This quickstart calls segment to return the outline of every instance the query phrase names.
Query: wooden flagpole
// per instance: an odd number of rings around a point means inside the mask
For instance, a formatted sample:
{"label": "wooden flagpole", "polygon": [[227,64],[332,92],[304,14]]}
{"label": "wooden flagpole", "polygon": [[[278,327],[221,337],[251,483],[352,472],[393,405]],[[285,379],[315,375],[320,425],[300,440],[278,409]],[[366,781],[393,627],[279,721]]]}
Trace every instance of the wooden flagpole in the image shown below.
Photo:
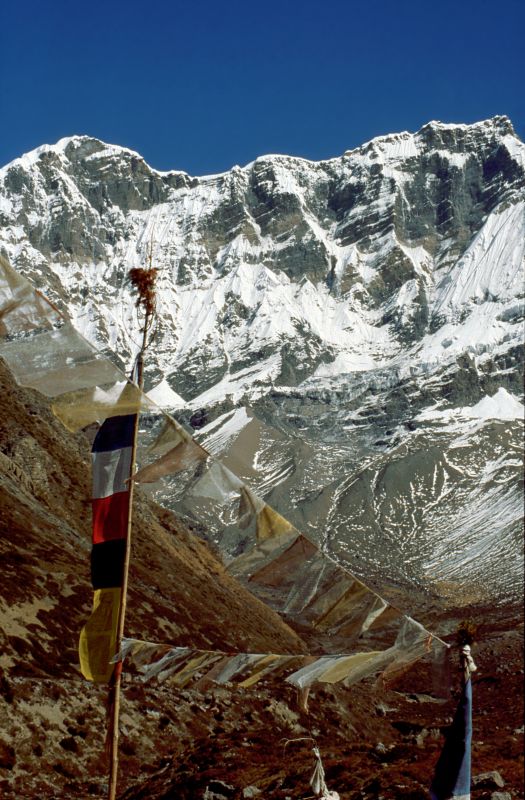
{"label": "wooden flagpole", "polygon": [[[136,361],[136,383],[142,392],[143,386],[144,354],[148,344],[148,336],[155,314],[155,281],[157,270],[152,268],[152,247],[149,258],[149,269],[131,269],[129,275],[132,284],[138,290],[137,308],[142,308],[145,313],[142,344]],[[118,661],[115,666],[110,683],[108,698],[108,732],[109,770],[108,800],[116,800],[118,774],[120,697],[122,670],[122,661]],[[134,488],[134,481],[130,479],[126,546],[116,640],[116,656],[121,650],[121,645],[124,634],[131,545],[132,516]],[[131,476],[135,472],[139,422],[140,413],[138,408],[134,426],[131,459]]]}

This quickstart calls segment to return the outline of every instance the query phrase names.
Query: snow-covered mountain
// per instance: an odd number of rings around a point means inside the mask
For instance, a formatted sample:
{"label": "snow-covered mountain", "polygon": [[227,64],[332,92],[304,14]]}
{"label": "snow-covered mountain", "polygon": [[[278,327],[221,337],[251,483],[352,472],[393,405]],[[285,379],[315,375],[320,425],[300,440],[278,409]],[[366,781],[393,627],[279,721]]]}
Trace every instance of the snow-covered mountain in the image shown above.
{"label": "snow-covered mountain", "polygon": [[150,253],[160,271],[158,335],[149,357],[147,379],[156,399],[178,408],[184,396],[188,410],[205,409],[210,422],[199,434],[224,457],[245,463],[246,477],[282,512],[322,541],[361,574],[414,586],[428,585],[472,599],[483,593],[506,598],[520,587],[520,433],[524,302],[523,269],[525,238],[525,148],[506,117],[497,117],[471,126],[430,123],[417,132],[380,137],[338,158],[318,163],[284,156],[267,156],[221,175],[193,178],[182,172],[158,173],[136,153],[86,137],[72,137],[29,153],[0,170],[0,246],[15,266],[64,309],[86,336],[128,363],[138,340],[134,304],[126,277],[129,267],[144,265]]}

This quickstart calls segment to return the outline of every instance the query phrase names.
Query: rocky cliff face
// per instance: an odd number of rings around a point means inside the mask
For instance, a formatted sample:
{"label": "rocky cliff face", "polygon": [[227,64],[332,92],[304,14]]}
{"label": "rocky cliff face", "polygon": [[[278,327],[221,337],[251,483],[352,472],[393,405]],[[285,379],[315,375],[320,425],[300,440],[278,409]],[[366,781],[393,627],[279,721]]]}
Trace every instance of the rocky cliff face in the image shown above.
{"label": "rocky cliff face", "polygon": [[[268,156],[220,175],[193,179],[183,173],[158,173],[133,152],[79,136],[37,150],[9,164],[0,173],[2,243],[14,263],[69,310],[78,326],[124,357],[133,349],[125,274],[130,266],[143,263],[150,249],[161,274],[160,331],[151,375],[162,373],[187,400],[215,386],[219,395],[241,390],[253,390],[254,376],[262,383],[294,385],[315,374],[320,364],[330,364],[338,375],[389,364],[416,342],[424,347],[414,361],[428,364],[433,333],[449,325],[480,316],[472,306],[495,306],[488,322],[502,322],[499,339],[518,314],[516,273],[522,253],[523,223],[524,149],[507,118],[496,118],[471,126],[428,124],[416,134],[406,133],[379,138],[339,158],[318,163],[282,156]],[[447,363],[470,349],[467,342],[454,340],[433,356]],[[242,367],[254,367],[254,374],[242,381]]]}
{"label": "rocky cliff face", "polygon": [[149,360],[147,379],[159,399],[173,404],[181,394],[188,404],[181,416],[203,407],[215,426],[201,436],[216,436],[218,425],[229,425],[217,450],[225,456],[236,441],[243,407],[248,405],[266,428],[258,449],[245,456],[256,466],[255,486],[282,512],[332,547],[360,574],[384,573],[410,587],[449,583],[452,594],[465,582],[469,598],[482,590],[502,599],[517,595],[521,581],[519,463],[522,369],[525,150],[507,118],[499,117],[470,126],[429,123],[416,134],[404,133],[378,138],[333,160],[316,163],[284,156],[267,156],[222,175],[194,178],[180,172],[158,173],[134,152],[79,136],[39,149],[7,165],[0,173],[1,244],[14,265],[69,313],[79,329],[126,364],[136,346],[134,305],[126,279],[127,270],[151,257],[160,270],[158,332]]}

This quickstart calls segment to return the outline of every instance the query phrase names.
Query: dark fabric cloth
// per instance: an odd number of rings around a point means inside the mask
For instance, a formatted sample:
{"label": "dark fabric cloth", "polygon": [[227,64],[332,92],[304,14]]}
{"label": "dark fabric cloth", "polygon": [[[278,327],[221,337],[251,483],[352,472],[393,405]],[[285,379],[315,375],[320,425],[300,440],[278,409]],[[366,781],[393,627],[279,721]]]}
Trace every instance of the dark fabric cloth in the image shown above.
{"label": "dark fabric cloth", "polygon": [[472,728],[472,687],[470,678],[464,686],[452,724],[447,731],[444,745],[435,769],[434,778],[432,782],[430,792],[432,800],[449,800],[449,798],[469,796],[471,780],[471,750]]}
{"label": "dark fabric cloth", "polygon": [[114,450],[132,446],[136,415],[127,415],[123,416],[116,416],[108,418],[101,426],[93,442],[92,451],[96,452]]}
{"label": "dark fabric cloth", "polygon": [[112,588],[122,587],[124,561],[126,552],[126,539],[107,541],[93,545],[91,553],[91,577],[93,589]]}

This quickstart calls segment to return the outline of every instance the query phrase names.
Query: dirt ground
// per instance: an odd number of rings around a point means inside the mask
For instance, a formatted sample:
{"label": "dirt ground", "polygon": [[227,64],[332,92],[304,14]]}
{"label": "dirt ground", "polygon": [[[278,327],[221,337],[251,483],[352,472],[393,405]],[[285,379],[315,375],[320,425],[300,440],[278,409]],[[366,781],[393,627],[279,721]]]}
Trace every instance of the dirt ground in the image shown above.
{"label": "dirt ground", "polygon": [[[308,716],[299,709],[294,689],[282,682],[268,682],[248,690],[231,690],[221,687],[207,693],[174,690],[168,683],[144,683],[128,675],[124,685],[121,727],[120,797],[127,800],[194,799],[219,796],[242,798],[250,786],[259,790],[258,798],[312,798],[309,782],[314,762],[309,741],[285,741],[313,737],[321,750],[328,788],[338,792],[342,800],[409,798],[426,798],[446,726],[451,720],[459,692],[459,677],[453,669],[453,692],[447,700],[436,695],[432,665],[421,662],[388,691],[370,680],[351,688],[329,686],[312,690]],[[0,707],[3,743],[0,747],[0,796],[7,798],[105,798],[107,765],[104,753],[104,715],[105,689],[74,680],[3,677]],[[524,798],[523,761],[523,619],[505,617],[484,626],[474,652],[478,668],[473,680],[473,775],[497,769],[505,782],[505,789],[517,800]],[[472,798],[491,797],[480,789]]]}

